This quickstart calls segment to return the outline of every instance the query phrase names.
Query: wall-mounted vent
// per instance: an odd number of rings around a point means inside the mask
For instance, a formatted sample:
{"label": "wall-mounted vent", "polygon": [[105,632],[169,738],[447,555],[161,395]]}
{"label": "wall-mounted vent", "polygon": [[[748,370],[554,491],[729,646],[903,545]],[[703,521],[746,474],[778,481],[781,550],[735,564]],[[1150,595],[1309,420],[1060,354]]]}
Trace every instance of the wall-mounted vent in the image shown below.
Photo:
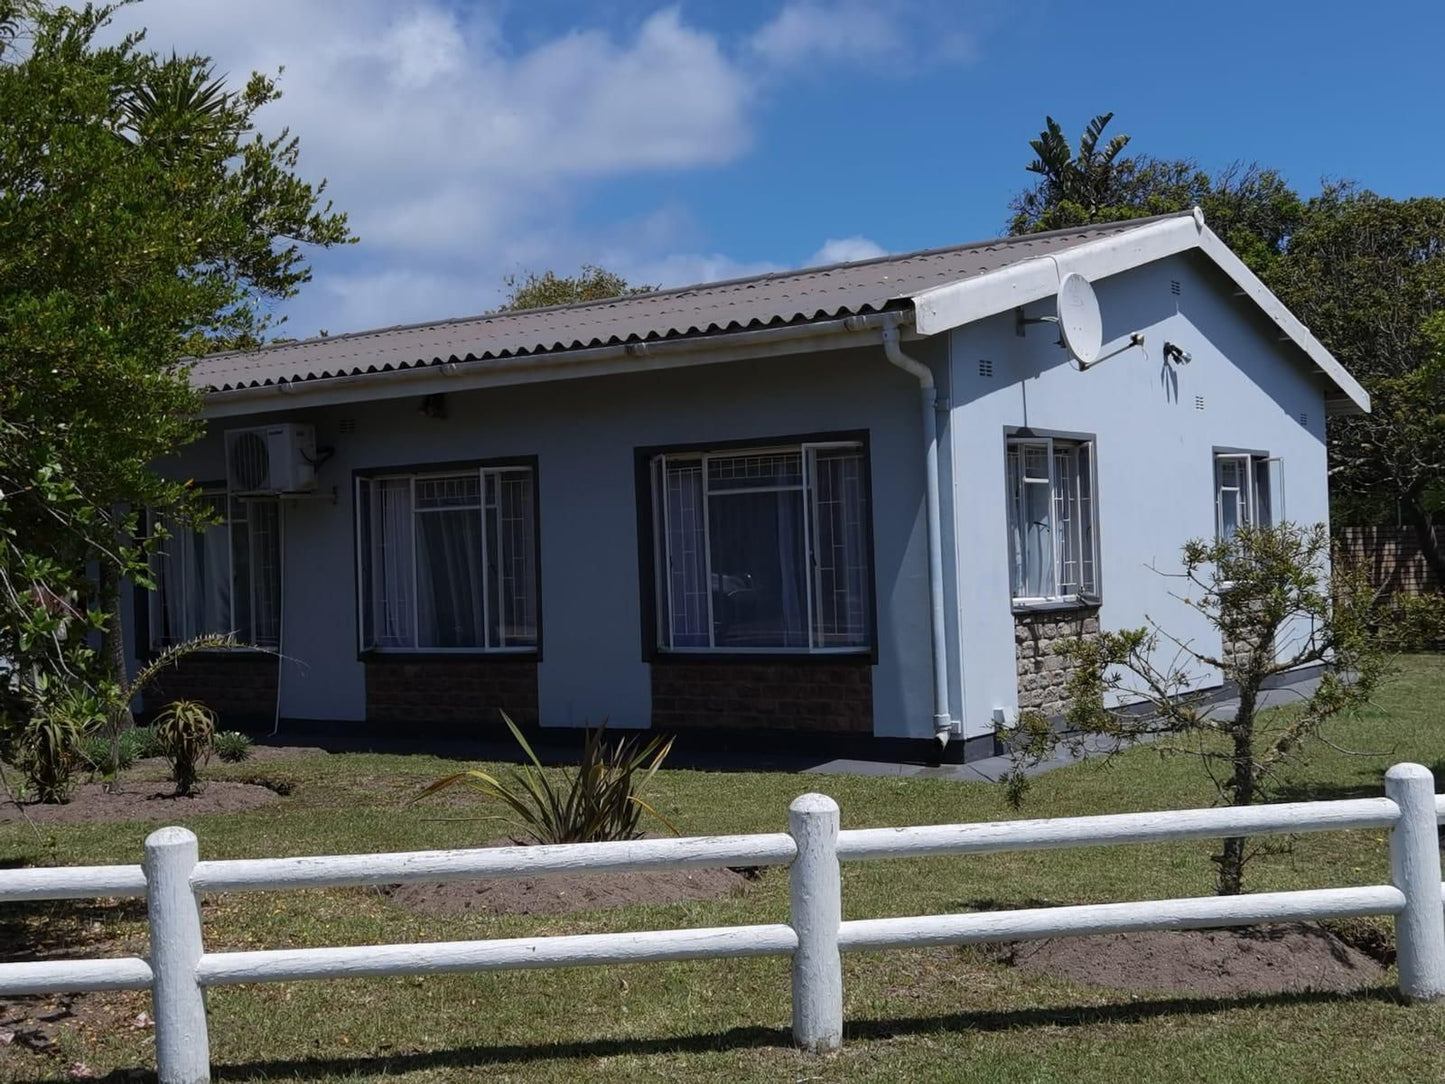
{"label": "wall-mounted vent", "polygon": [[1180,296],[1182,292],[1181,282],[1178,280],[1171,280],[1170,285],[1170,293],[1175,296]]}
{"label": "wall-mounted vent", "polygon": [[986,359],[980,359],[978,366],[978,372],[980,377],[987,378],[992,378],[994,375],[994,366],[992,360]]}
{"label": "wall-mounted vent", "polygon": [[1309,415],[1305,412],[1301,412],[1298,416],[1299,425],[1308,428],[1309,424]]}
{"label": "wall-mounted vent", "polygon": [[357,430],[357,420],[353,417],[347,417],[340,419],[338,425],[338,432],[342,435],[353,435]]}
{"label": "wall-mounted vent", "polygon": [[1206,406],[1205,398],[1199,394],[1194,397],[1195,410],[1200,411],[1204,411]]}

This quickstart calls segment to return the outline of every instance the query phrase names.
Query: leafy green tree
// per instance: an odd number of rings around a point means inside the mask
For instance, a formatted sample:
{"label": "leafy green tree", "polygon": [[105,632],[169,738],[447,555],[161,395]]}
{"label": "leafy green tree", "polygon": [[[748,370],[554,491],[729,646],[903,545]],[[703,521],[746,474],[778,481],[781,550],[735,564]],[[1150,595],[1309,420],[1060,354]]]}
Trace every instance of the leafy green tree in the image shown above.
{"label": "leafy green tree", "polygon": [[[1363,575],[1331,563],[1328,534],[1324,524],[1308,527],[1285,523],[1270,527],[1241,527],[1229,541],[1191,540],[1182,549],[1178,599],[1205,620],[1216,634],[1211,644],[1157,623],[1072,642],[1067,653],[1075,664],[1068,685],[1067,732],[1061,735],[1038,712],[1023,715],[1014,734],[1014,769],[1008,781],[1011,800],[1018,805],[1026,790],[1026,768],[1050,758],[1060,744],[1080,753],[1105,749],[1108,757],[1146,740],[1162,755],[1191,756],[1214,785],[1221,805],[1246,806],[1267,800],[1286,778],[1290,761],[1333,720],[1362,706],[1389,670],[1378,627],[1384,615]],[[1271,679],[1301,667],[1330,661],[1315,690],[1282,712],[1263,712],[1260,696]],[[1251,852],[1244,837],[1226,838],[1215,860],[1219,894],[1239,894]],[[1236,688],[1237,706],[1223,707],[1191,687],[1203,667],[1215,668]]]}
{"label": "leafy green tree", "polygon": [[1277,172],[1257,165],[1232,165],[1211,175],[1190,158],[1165,159],[1146,155],[1120,156],[1132,137],[1117,134],[1101,149],[1098,144],[1114,114],[1105,112],[1092,120],[1081,138],[1077,154],[1072,153],[1056,120],[1047,117],[1045,129],[1029,143],[1036,156],[1025,168],[1042,179],[1014,196],[1010,203],[1009,232],[1019,234],[1177,212],[1200,206],[1211,227],[1258,274],[1267,277],[1288,246],[1289,238],[1304,219],[1305,203]]}
{"label": "leafy green tree", "polygon": [[620,274],[586,263],[576,275],[564,276],[549,270],[539,274],[529,271],[519,275],[507,275],[502,282],[507,296],[498,311],[510,311],[603,300],[652,292],[656,287],[649,285],[631,286]]}
{"label": "leafy green tree", "polygon": [[1445,198],[1430,197],[1394,201],[1366,191],[1335,190],[1311,200],[1305,224],[1291,236],[1288,259],[1282,262],[1270,284],[1372,395],[1371,414],[1332,419],[1329,429],[1334,517],[1339,522],[1376,523],[1401,518],[1413,528],[1428,563],[1445,583],[1445,538],[1431,529],[1433,516],[1445,508]]}
{"label": "leafy green tree", "polygon": [[[118,5],[59,7],[37,0],[0,0],[0,329],[0,469],[15,476],[4,500],[4,574],[10,587],[0,598],[0,656],[21,670],[64,663],[88,666],[88,679],[119,695],[118,587],[127,573],[144,583],[145,556],[157,540],[144,534],[135,510],[165,506],[197,521],[205,516],[187,485],[166,479],[153,466],[200,433],[199,400],[187,382],[185,358],[208,350],[259,342],[274,323],[274,303],[291,296],[311,277],[303,249],[352,241],[345,219],[323,199],[324,186],[297,177],[298,142],[287,130],[269,138],[256,129],[255,114],[280,95],[272,78],[254,74],[239,89],[226,88],[205,57],[148,52],[139,33],[109,44],[102,39]],[[60,615],[107,626],[108,676],[72,637],[59,647],[44,648],[42,630]],[[79,617],[86,599],[97,599],[98,615]],[[87,582],[87,562],[99,567],[98,583]],[[12,716],[25,708],[11,699]]]}

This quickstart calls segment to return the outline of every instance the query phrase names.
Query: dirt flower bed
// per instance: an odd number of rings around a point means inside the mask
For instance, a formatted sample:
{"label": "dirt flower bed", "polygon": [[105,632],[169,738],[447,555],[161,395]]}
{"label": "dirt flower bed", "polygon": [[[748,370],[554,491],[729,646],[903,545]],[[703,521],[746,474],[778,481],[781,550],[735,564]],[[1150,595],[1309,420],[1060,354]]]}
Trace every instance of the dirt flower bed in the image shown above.
{"label": "dirt flower bed", "polygon": [[131,821],[149,821],[166,822],[197,815],[244,812],[274,803],[282,798],[276,790],[257,784],[222,781],[205,781],[192,796],[179,797],[172,794],[170,782],[124,780],[118,792],[107,792],[101,783],[87,783],[76,787],[68,803],[56,805],[31,802],[18,806],[10,800],[0,804],[0,822],[25,819],[38,824],[109,823]]}
{"label": "dirt flower bed", "polygon": [[1123,989],[1211,996],[1250,995],[1313,991],[1348,992],[1385,982],[1387,969],[1376,959],[1314,924],[1285,924],[1234,930],[1223,929],[1151,932],[1053,939],[1005,945],[1000,958],[1030,975],[1063,977],[1078,983]]}
{"label": "dirt flower bed", "polygon": [[518,915],[561,914],[597,909],[718,899],[741,895],[756,878],[756,872],[721,869],[684,869],[588,874],[561,874],[548,876],[453,882],[426,882],[385,886],[380,893],[393,903],[427,916],[452,917],[474,913]]}

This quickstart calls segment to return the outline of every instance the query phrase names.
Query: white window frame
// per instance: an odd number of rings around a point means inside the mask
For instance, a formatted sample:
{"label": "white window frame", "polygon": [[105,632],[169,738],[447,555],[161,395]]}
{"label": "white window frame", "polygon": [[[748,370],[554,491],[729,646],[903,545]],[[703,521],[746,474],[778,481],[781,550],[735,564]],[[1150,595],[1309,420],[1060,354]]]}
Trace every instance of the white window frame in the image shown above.
{"label": "white window frame", "polygon": [[[876,623],[873,604],[874,574],[871,529],[871,493],[868,481],[869,458],[867,444],[860,440],[824,440],[759,446],[741,446],[702,451],[672,451],[651,456],[648,463],[652,499],[655,645],[658,652],[670,655],[871,655],[876,645]],[[806,564],[805,621],[809,644],[805,647],[717,645],[713,607],[709,467],[712,460],[772,454],[797,454],[801,456],[801,485],[730,488],[718,492],[729,494],[801,490],[803,497],[803,532]],[[816,472],[817,453],[832,449],[856,450],[861,461],[864,510],[864,600],[865,643],[856,645],[820,645],[814,619],[816,597],[821,591],[822,568],[816,554],[813,524],[818,520]],[[680,462],[697,463],[701,472],[702,508],[703,579],[707,604],[706,624],[708,644],[676,646],[667,583],[673,559],[671,535],[668,531],[667,477],[669,465]]]}
{"label": "white window frame", "polygon": [[[279,649],[281,617],[285,594],[284,557],[284,520],[279,497],[233,494],[227,488],[217,485],[200,488],[201,497],[221,500],[224,510],[223,521],[206,530],[226,530],[226,572],[229,589],[227,598],[232,628],[203,634],[227,633],[240,638],[242,630],[236,629],[234,600],[238,593],[235,562],[234,523],[239,522],[233,512],[233,503],[248,505],[265,503],[274,505],[276,510],[276,572],[278,583],[277,614],[277,636],[273,639],[262,640],[252,635],[247,642],[262,648]],[[179,642],[162,636],[162,592],[158,590],[148,592],[149,646],[153,652],[163,650]],[[246,586],[253,631],[257,606],[257,585],[254,570],[258,567],[256,533],[250,529],[249,508],[247,523],[248,575]],[[152,560],[150,572],[159,589],[164,566]],[[187,528],[172,531],[171,540],[186,534],[206,533]],[[150,512],[152,530],[159,517],[156,512]]]}
{"label": "white window frame", "polygon": [[[1242,512],[1239,522],[1250,525],[1271,525],[1284,519],[1283,459],[1261,452],[1216,450],[1214,454],[1214,492],[1216,519],[1216,538],[1224,541],[1224,508],[1226,492],[1238,493]],[[1243,465],[1244,487],[1225,486],[1224,467],[1227,462]],[[1274,475],[1279,478],[1276,486]]]}
{"label": "white window frame", "polygon": [[[539,500],[537,470],[529,463],[495,465],[419,471],[383,471],[356,476],[353,507],[356,554],[356,630],[358,647],[365,654],[410,655],[534,655],[541,651],[540,532],[533,527],[532,581],[529,588],[533,596],[535,636],[532,643],[493,644],[489,570],[492,564],[488,532],[488,516],[496,512],[498,548],[502,550],[496,563],[498,578],[508,557],[503,546],[499,503],[488,503],[489,480],[495,479],[499,486],[505,475],[525,474],[531,481],[534,520]],[[471,505],[419,510],[416,500],[417,483],[433,479],[454,478],[476,473],[480,485],[476,506],[481,526],[482,591],[482,629],[486,645],[461,647],[419,646],[419,566],[416,542],[417,517],[440,511],[470,510]],[[411,567],[411,646],[368,644],[366,636],[366,614],[371,602],[365,571],[369,566],[365,546],[365,531],[361,522],[362,486],[405,480],[409,485],[409,508],[412,536]],[[496,585],[498,601],[502,601],[501,581]]]}
{"label": "white window frame", "polygon": [[[1097,442],[1092,436],[1068,437],[1010,435],[1007,439],[1005,453],[1006,524],[1008,532],[1010,593],[1014,607],[1021,609],[1065,603],[1094,604],[1101,598],[1097,463]],[[1021,510],[1022,491],[1015,494],[1010,461],[1016,453],[1019,458],[1019,485],[1047,485],[1049,490],[1050,533],[1053,552],[1052,571],[1052,592],[1036,595],[1016,593],[1030,578],[1022,565],[1025,556],[1018,552],[1015,541],[1017,531],[1015,521]],[[1077,574],[1079,590],[1070,592],[1059,591],[1060,577],[1065,565],[1065,535],[1059,527],[1068,495],[1062,492],[1059,481],[1059,456],[1070,455],[1075,459],[1073,505],[1080,513],[1078,521],[1072,525],[1075,535],[1075,549],[1081,566]],[[1043,449],[1048,467],[1048,480],[1027,478],[1024,471],[1026,448]],[[1087,450],[1087,472],[1078,468],[1079,452]],[[1084,542],[1085,512],[1087,512],[1088,542]],[[1090,577],[1082,566],[1087,563],[1093,572]],[[1086,496],[1083,486],[1087,476],[1088,491]]]}

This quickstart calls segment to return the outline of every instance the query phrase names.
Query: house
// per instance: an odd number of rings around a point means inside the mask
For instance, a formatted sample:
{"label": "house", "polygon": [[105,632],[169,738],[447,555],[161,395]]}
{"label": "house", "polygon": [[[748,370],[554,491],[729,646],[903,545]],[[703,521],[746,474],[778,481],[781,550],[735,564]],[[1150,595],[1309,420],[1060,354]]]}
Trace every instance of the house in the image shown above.
{"label": "house", "polygon": [[[993,753],[995,732],[1024,709],[1063,710],[1061,638],[1158,619],[1185,637],[1211,633],[1172,597],[1167,571],[1185,540],[1272,518],[1327,520],[1325,418],[1369,409],[1365,391],[1208,228],[1198,210],[582,304],[339,335],[201,359],[191,374],[204,393],[208,434],[164,468],[212,489],[224,525],[173,539],[157,567],[158,591],[138,592],[126,620],[142,653],[201,631],[226,629],[277,652],[194,655],[167,677],[155,696],[195,695],[232,718],[420,734],[494,734],[500,707],[527,725],[657,727],[743,743],[781,734],[823,750],[880,739],[944,744],[968,757]],[[1220,684],[1219,672],[1198,672],[1197,687]]]}

